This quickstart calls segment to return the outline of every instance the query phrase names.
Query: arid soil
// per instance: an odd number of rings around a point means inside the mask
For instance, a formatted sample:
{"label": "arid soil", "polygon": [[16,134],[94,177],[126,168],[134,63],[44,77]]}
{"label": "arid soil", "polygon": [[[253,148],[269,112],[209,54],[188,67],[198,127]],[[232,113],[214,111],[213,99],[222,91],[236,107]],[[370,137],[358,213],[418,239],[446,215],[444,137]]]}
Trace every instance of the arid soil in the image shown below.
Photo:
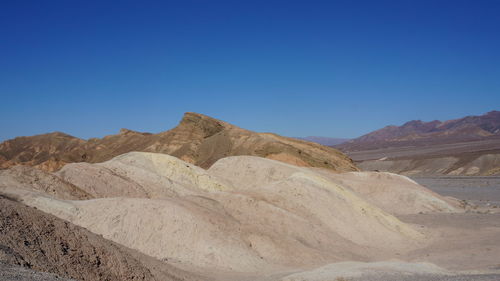
{"label": "arid soil", "polygon": [[[6,197],[0,197],[0,262],[17,265],[38,271],[54,273],[63,277],[74,278],[78,280],[175,280],[191,276],[167,264],[163,265],[164,269],[163,273],[154,271],[154,265],[148,262],[148,258],[141,259],[141,254],[135,253],[131,250],[103,238],[69,222],[62,220],[33,208],[24,205]],[[197,280],[192,274],[192,280]],[[169,274],[164,274],[169,270]]]}
{"label": "arid soil", "polygon": [[469,203],[477,206],[481,208],[491,208],[493,212],[497,208],[500,213],[500,176],[489,176],[485,177],[481,176],[439,176],[437,177],[413,177],[413,179],[422,185],[442,195],[458,198],[461,200],[465,200]]}
{"label": "arid soil", "polygon": [[403,273],[401,274],[388,274],[374,273],[362,277],[352,278],[347,279],[347,281],[496,281],[500,280],[500,274],[476,274],[458,275],[446,276],[431,274],[423,274],[411,275]]}
{"label": "arid soil", "polygon": [[24,267],[7,264],[0,262],[0,280],[3,281],[75,281],[75,279],[71,279],[63,278],[54,274],[36,271],[28,269]]}
{"label": "arid soil", "polygon": [[[413,178],[418,182],[440,194],[447,196],[453,196],[460,200],[465,200],[469,206],[467,213],[434,213],[398,216],[402,221],[422,226],[424,230],[434,232],[435,242],[428,246],[410,253],[407,258],[411,261],[422,261],[431,262],[452,270],[467,271],[482,270],[486,272],[500,270],[500,208],[495,207],[500,198],[500,177],[434,177],[432,178]],[[499,274],[482,278],[458,279],[456,280],[500,280]]]}
{"label": "arid soil", "polygon": [[48,171],[57,171],[67,163],[84,162],[96,163],[109,160],[114,157],[132,151],[158,152],[171,155],[204,168],[208,168],[220,158],[233,155],[253,155],[272,159],[301,166],[321,167],[337,171],[353,171],[358,170],[349,158],[337,150],[314,143],[280,136],[270,133],[256,133],[201,114],[193,113],[186,113],[178,126],[170,130],[156,134],[135,132],[127,129],[121,129],[120,134],[107,136],[101,139],[96,138],[84,140],[59,132],[27,137],[20,137],[0,143],[0,168],[6,168],[19,164],[33,166]]}
{"label": "arid soil", "polygon": [[412,176],[448,175],[487,176],[500,174],[500,111],[493,111],[484,115],[478,116],[470,116],[459,119],[442,122],[438,121],[427,122],[411,121],[401,126],[389,126],[345,143],[335,146],[350,156],[361,170],[370,171],[384,171]]}
{"label": "arid soil", "polygon": [[[171,156],[163,154],[133,152],[117,157],[105,163],[93,164],[84,178],[69,175],[73,167],[85,172],[76,164],[69,165],[61,171],[65,181],[70,182],[86,192],[101,198],[94,200],[60,200],[41,193],[15,188],[5,188],[3,192],[17,197],[24,203],[86,228],[116,242],[162,260],[175,261],[186,266],[192,266],[211,270],[249,272],[262,271],[272,272],[284,268],[294,268],[298,266],[312,266],[327,262],[354,258],[364,260],[383,255],[391,256],[397,251],[408,251],[418,246],[423,238],[419,232],[399,221],[391,214],[371,204],[351,190],[333,182],[311,170],[260,157],[238,156],[221,159],[207,171]],[[442,202],[443,209],[454,209],[448,202]],[[122,185],[124,191],[119,198],[116,192]],[[422,202],[416,200],[415,205],[419,206]],[[114,171],[107,174],[98,171]],[[431,195],[427,200],[435,200]],[[131,192],[124,182],[129,184]]]}
{"label": "arid soil", "polygon": [[[206,170],[172,156],[158,153],[130,152],[101,163],[72,163],[55,173],[37,172],[29,168],[14,167],[0,172],[1,215],[0,220],[0,261],[79,280],[187,280],[328,281],[344,278],[355,280],[384,280],[387,275],[407,277],[411,280],[438,280],[458,275],[457,280],[470,280],[471,274],[480,274],[485,281],[499,272],[498,264],[500,249],[500,216],[490,204],[475,208],[473,199],[451,198],[439,193],[442,182],[420,178],[410,179],[404,176],[381,172],[358,172],[336,173],[326,169],[297,166],[266,158],[251,156],[231,156],[220,159]],[[445,191],[462,187],[450,181]],[[429,189],[416,182],[425,182]]]}
{"label": "arid soil", "polygon": [[48,172],[27,166],[15,166],[9,169],[0,170],[0,187],[15,187],[23,189],[28,189],[43,192],[59,199],[89,199],[94,198],[90,194],[78,187],[66,181],[59,177]]}
{"label": "arid soil", "polygon": [[474,176],[482,175],[487,176],[500,174],[500,138],[495,137],[483,140],[455,143],[405,147],[394,147],[369,150],[347,152],[348,154],[362,170],[371,171],[378,170],[413,176],[459,175]]}

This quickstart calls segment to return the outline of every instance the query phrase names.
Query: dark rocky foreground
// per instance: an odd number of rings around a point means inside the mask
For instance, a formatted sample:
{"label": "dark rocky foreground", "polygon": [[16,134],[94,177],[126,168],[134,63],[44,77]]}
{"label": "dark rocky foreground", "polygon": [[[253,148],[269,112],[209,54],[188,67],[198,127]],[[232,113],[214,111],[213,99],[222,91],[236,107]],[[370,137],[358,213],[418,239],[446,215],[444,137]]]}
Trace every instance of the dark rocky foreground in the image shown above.
{"label": "dark rocky foreground", "polygon": [[[57,276],[91,281],[102,280],[112,281],[133,280],[153,281],[166,280],[200,280],[199,278],[171,266],[110,241],[85,229],[20,203],[11,198],[0,196],[0,263],[4,263],[0,270],[0,280],[61,280]],[[56,275],[39,274],[35,272],[49,272]],[[55,278],[57,279],[34,279],[39,278]],[[24,272],[21,267],[28,268]],[[31,279],[29,274],[34,274]],[[29,279],[23,279],[26,275]]]}
{"label": "dark rocky foreground", "polygon": [[20,266],[9,265],[4,263],[0,263],[0,281],[73,281],[74,279],[63,278],[57,275],[48,273],[34,271]]}

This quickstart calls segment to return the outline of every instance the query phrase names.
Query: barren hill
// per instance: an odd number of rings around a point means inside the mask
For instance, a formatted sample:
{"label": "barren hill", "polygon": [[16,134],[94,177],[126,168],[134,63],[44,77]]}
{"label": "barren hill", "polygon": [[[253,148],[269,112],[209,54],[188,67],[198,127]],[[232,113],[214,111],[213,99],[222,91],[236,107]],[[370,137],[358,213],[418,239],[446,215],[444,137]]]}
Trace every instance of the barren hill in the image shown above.
{"label": "barren hill", "polygon": [[144,280],[200,280],[193,274],[189,274],[163,262],[164,269],[160,272],[154,268],[155,263],[151,258],[103,238],[83,228],[33,208],[28,207],[9,198],[0,195],[0,263],[19,265],[33,270],[54,273],[60,276],[82,280]]}
{"label": "barren hill", "polygon": [[469,116],[455,120],[441,121],[436,120],[429,122],[423,122],[419,120],[410,121],[400,126],[388,126],[344,143],[337,145],[337,147],[345,151],[356,151],[391,147],[420,146],[434,144],[456,143],[467,141],[481,140],[497,136],[500,137],[500,111],[492,111],[483,115],[477,116]]}
{"label": "barren hill", "polygon": [[318,143],[322,145],[329,146],[333,146],[338,145],[342,143],[346,142],[351,139],[345,138],[336,138],[317,136],[308,136],[306,137],[298,137],[298,139],[313,142]]}
{"label": "barren hill", "polygon": [[[361,172],[337,173],[327,169],[297,166],[270,159],[252,156],[231,156],[220,159],[206,170],[173,156],[162,153],[130,152],[101,163],[70,163],[54,174],[27,167],[11,167],[0,174],[0,195],[10,199],[0,200],[0,262],[25,265],[22,261],[28,261],[32,268],[82,280],[196,280],[333,280],[344,275],[382,269],[386,272],[449,274],[434,265],[413,263],[429,260],[438,265],[485,269],[496,265],[498,228],[490,227],[477,236],[476,226],[467,231],[454,228],[428,227],[424,223],[428,215],[448,220],[464,215],[465,209],[455,199],[443,197],[402,176],[387,173]],[[454,250],[472,237],[476,247],[462,256]],[[479,214],[469,213],[474,222]],[[489,254],[489,259],[478,258]],[[445,247],[438,248],[445,241]],[[465,234],[466,240],[459,239]]]}
{"label": "barren hill", "polygon": [[[108,239],[164,261],[175,261],[184,267],[195,267],[205,271],[268,272],[305,266],[318,266],[326,263],[348,259],[365,260],[380,256],[389,257],[412,250],[426,243],[424,237],[418,230],[396,218],[392,213],[401,213],[459,211],[453,205],[422,188],[402,187],[392,190],[409,201],[392,207],[393,198],[378,196],[371,203],[352,188],[329,179],[335,175],[325,169],[315,169],[300,167],[261,157],[245,156],[226,157],[218,161],[209,169],[205,170],[174,157],[159,153],[131,152],[97,164],[80,163],[70,164],[54,175],[63,177],[60,182],[70,183],[96,198],[91,200],[62,200],[36,190],[21,187],[0,187],[0,193],[17,198],[23,203],[83,227]],[[373,192],[384,193],[383,185],[390,181],[397,181],[398,176],[388,174]],[[369,188],[367,184],[373,180],[360,174],[357,184]],[[399,183],[407,184],[407,180],[401,179]]]}
{"label": "barren hill", "polygon": [[389,126],[337,146],[336,147],[347,153],[357,164],[362,170],[378,170],[410,175],[491,175],[500,174],[500,111],[493,111],[480,116],[470,116],[455,120],[426,122],[418,121],[410,121],[401,126]]}
{"label": "barren hill", "polygon": [[119,134],[107,136],[101,139],[97,138],[84,140],[59,132],[27,137],[20,137],[0,143],[0,168],[6,168],[20,164],[34,166],[49,171],[54,171],[59,169],[67,163],[82,162],[96,163],[105,161],[127,152],[133,151],[156,152],[169,154],[199,166],[207,168],[221,158],[234,155],[253,155],[277,160],[300,166],[322,167],[338,171],[353,171],[357,170],[349,158],[335,149],[319,145],[315,143],[284,137],[269,133],[258,133],[243,129],[219,120],[198,113],[186,113],[178,126],[171,130],[155,134],[143,133],[122,129]]}

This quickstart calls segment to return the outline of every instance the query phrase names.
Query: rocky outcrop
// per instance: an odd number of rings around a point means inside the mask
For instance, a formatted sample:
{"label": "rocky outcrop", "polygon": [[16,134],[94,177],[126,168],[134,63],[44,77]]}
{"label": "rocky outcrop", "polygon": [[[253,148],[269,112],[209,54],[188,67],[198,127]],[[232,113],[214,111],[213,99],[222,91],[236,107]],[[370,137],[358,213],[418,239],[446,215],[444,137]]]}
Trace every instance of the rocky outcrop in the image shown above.
{"label": "rocky outcrop", "polygon": [[107,161],[116,156],[132,151],[155,152],[169,154],[204,168],[208,168],[219,159],[227,156],[238,155],[250,155],[264,157],[302,166],[321,167],[337,171],[353,171],[358,170],[349,158],[337,150],[314,143],[280,136],[268,133],[258,133],[243,129],[219,120],[198,113],[186,113],[178,126],[171,130],[157,134],[141,133],[125,129],[121,129],[119,134],[107,136],[101,139],[95,138],[86,141],[61,133],[53,133],[29,137],[21,137],[6,141],[0,144],[0,168],[7,168],[18,164],[33,166],[48,171],[56,171],[68,163],[83,162],[95,163]]}

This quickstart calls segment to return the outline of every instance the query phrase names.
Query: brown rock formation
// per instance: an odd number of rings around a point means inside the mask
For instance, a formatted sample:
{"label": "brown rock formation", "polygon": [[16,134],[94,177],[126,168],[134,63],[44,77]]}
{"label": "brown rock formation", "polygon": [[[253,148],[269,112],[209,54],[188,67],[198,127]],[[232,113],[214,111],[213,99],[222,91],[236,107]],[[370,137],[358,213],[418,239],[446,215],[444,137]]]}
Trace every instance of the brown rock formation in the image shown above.
{"label": "brown rock formation", "polygon": [[130,151],[156,152],[169,154],[207,169],[219,159],[227,156],[242,155],[251,155],[269,158],[301,166],[322,167],[337,171],[353,171],[357,169],[349,158],[337,150],[314,143],[284,137],[269,133],[258,133],[246,130],[216,119],[196,113],[186,113],[178,126],[171,130],[155,134],[137,132],[125,129],[120,130],[120,134],[107,136],[101,139],[95,138],[86,141],[63,133],[53,133],[28,137],[20,137],[0,143],[0,168],[7,168],[18,164],[34,166],[43,170],[52,171],[58,170],[67,163],[80,162],[102,162]]}

